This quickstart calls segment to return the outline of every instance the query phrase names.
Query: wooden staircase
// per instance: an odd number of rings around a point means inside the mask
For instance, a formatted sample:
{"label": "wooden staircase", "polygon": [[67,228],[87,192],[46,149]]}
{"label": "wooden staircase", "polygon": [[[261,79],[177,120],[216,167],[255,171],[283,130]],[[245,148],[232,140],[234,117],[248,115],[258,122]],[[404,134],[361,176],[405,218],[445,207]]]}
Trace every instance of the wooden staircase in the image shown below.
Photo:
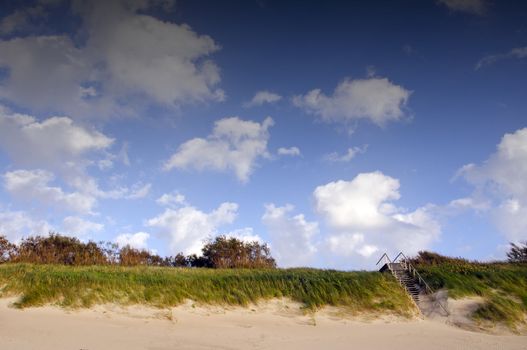
{"label": "wooden staircase", "polygon": [[379,270],[381,272],[390,272],[396,279],[399,283],[406,291],[421,312],[420,301],[425,298],[429,303],[431,299],[434,305],[439,307],[446,316],[450,314],[445,306],[441,302],[433,297],[434,292],[403,253],[399,253],[394,260],[391,260],[385,252],[377,262],[377,266],[381,261],[385,262]]}
{"label": "wooden staircase", "polygon": [[402,287],[404,287],[406,291],[412,298],[416,304],[419,302],[419,298],[423,288],[420,286],[418,278],[411,275],[407,268],[405,268],[403,264],[399,263],[391,263],[389,268],[394,276]]}

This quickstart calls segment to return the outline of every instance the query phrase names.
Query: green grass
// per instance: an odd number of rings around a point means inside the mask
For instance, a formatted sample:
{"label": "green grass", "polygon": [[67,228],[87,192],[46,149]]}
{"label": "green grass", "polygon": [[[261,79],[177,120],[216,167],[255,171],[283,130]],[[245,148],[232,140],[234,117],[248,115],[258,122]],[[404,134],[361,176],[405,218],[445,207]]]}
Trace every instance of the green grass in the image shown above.
{"label": "green grass", "polygon": [[157,307],[169,307],[178,305],[189,299],[199,303],[212,304],[243,305],[273,298],[286,297],[303,304],[307,310],[313,310],[326,305],[346,307],[350,312],[367,312],[390,313],[405,316],[411,316],[415,310],[410,299],[391,276],[373,272],[344,272],[328,270],[304,269],[269,269],[265,270],[219,269],[198,269],[151,267],[133,267],[99,266],[77,267],[54,265],[4,264],[0,266],[0,283],[2,295],[15,295],[20,296],[17,306],[24,307],[54,304],[66,307],[88,307],[99,303],[142,304]]}
{"label": "green grass", "polygon": [[467,263],[460,264],[451,264],[447,263],[435,266],[419,266],[418,270],[433,289],[448,288],[449,297],[456,298],[472,296],[482,296],[486,303],[473,314],[474,319],[482,322],[489,321],[493,323],[504,323],[512,329],[524,325],[527,315],[527,265],[499,264],[500,263],[487,264]]}
{"label": "green grass", "polygon": [[[373,272],[350,272],[310,269],[268,269],[264,270],[224,269],[201,269],[150,267],[91,266],[77,267],[57,265],[0,264],[0,296],[17,295],[19,299],[16,305],[21,308],[51,304],[74,308],[106,303],[115,303],[123,305],[140,304],[161,308],[175,306],[189,300],[202,304],[237,305],[245,306],[258,301],[284,297],[302,303],[308,311],[328,305],[344,307],[351,312],[390,313],[410,317],[415,311],[413,304],[404,291],[390,275]],[[472,315],[478,321],[506,324],[513,329],[524,324],[527,313],[527,266],[504,264],[453,264],[445,263],[437,266],[419,266],[420,273],[434,289],[447,288],[450,297],[459,298],[470,296],[482,296],[486,303]]]}

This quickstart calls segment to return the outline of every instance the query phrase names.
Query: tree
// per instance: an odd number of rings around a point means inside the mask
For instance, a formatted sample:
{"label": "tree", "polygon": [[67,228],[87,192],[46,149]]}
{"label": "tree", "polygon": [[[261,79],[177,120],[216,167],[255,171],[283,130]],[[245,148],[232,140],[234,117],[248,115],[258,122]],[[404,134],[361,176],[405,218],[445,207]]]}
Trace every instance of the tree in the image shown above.
{"label": "tree", "polygon": [[182,252],[174,256],[162,257],[149,251],[136,249],[127,245],[121,248],[117,244],[109,242],[82,242],[78,238],[66,236],[51,232],[48,236],[32,236],[22,239],[18,245],[12,244],[4,236],[0,236],[0,263],[8,262],[21,263],[46,264],[81,265],[111,265],[134,266],[138,265],[151,266],[186,267],[225,268],[275,268],[276,264],[271,255],[268,245],[257,241],[247,242],[238,239],[221,236],[208,240],[202,248],[202,255],[193,254],[185,257]]}
{"label": "tree", "polygon": [[267,244],[262,244],[256,241],[250,242],[245,242],[235,238],[230,238],[223,235],[207,241],[202,249],[203,257],[206,261],[205,266],[217,268],[272,268],[276,267],[275,261],[270,254],[270,250]]}
{"label": "tree", "polygon": [[190,257],[188,258],[183,255],[183,253],[179,253],[175,256],[173,256],[165,257],[164,260],[163,264],[166,266],[177,267],[187,267],[191,266],[189,260]]}
{"label": "tree", "polygon": [[166,260],[162,258],[157,254],[153,254],[146,250],[138,250],[127,245],[120,249],[119,253],[120,259],[119,258],[120,265],[129,266],[143,265],[152,266],[164,266]]}
{"label": "tree", "polygon": [[79,239],[54,233],[50,233],[48,237],[39,236],[29,237],[22,240],[18,247],[16,256],[11,261],[46,264],[83,265],[102,265],[107,263],[104,253],[98,245],[94,242],[82,243]]}
{"label": "tree", "polygon": [[516,244],[511,242],[510,245],[511,245],[510,250],[507,254],[508,260],[509,262],[514,263],[527,263],[527,241],[525,241],[518,244]]}
{"label": "tree", "polygon": [[16,254],[16,246],[8,241],[6,237],[4,236],[0,236],[0,263],[2,263],[10,261]]}

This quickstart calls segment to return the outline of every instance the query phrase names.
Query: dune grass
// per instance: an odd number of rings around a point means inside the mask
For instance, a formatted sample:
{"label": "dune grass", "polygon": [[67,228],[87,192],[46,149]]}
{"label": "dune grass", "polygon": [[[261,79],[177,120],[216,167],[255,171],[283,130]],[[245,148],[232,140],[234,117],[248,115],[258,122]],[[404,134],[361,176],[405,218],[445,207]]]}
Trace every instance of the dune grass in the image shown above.
{"label": "dune grass", "polygon": [[302,303],[307,310],[313,310],[326,305],[346,307],[350,312],[367,312],[390,313],[409,317],[416,311],[410,299],[391,276],[373,272],[347,272],[311,269],[205,269],[146,267],[92,266],[78,267],[55,265],[3,264],[0,268],[1,295],[15,295],[20,296],[17,306],[21,308],[49,304],[54,304],[66,307],[89,307],[95,304],[108,303],[115,303],[123,305],[140,304],[157,307],[169,307],[178,305],[189,299],[199,303],[227,305],[246,305],[267,299],[284,297]]}
{"label": "dune grass", "polygon": [[484,264],[464,262],[466,263],[446,263],[434,266],[419,266],[418,270],[426,281],[430,284],[433,289],[447,288],[450,297],[457,298],[472,296],[481,296],[486,302],[472,315],[475,320],[483,322],[489,321],[493,323],[503,323],[514,329],[519,326],[525,326],[527,317],[527,265],[498,263]]}

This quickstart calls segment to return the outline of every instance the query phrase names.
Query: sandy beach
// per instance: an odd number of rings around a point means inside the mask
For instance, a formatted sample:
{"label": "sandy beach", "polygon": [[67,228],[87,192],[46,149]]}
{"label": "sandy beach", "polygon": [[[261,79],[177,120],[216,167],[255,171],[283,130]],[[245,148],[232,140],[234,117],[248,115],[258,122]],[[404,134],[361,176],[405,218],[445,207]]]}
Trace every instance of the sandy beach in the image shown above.
{"label": "sandy beach", "polygon": [[469,331],[437,321],[419,319],[405,320],[394,318],[370,319],[353,319],[330,309],[311,315],[304,314],[298,304],[277,300],[256,307],[242,308],[203,307],[188,303],[172,309],[153,309],[135,306],[125,308],[112,305],[97,306],[91,309],[65,310],[50,306],[20,310],[10,307],[14,299],[1,299],[0,307],[0,349],[66,349],[85,350],[108,349],[145,349],[152,350],[175,349],[377,349],[385,348],[396,349],[424,348],[431,349],[527,349],[527,336],[510,335],[493,335]]}

